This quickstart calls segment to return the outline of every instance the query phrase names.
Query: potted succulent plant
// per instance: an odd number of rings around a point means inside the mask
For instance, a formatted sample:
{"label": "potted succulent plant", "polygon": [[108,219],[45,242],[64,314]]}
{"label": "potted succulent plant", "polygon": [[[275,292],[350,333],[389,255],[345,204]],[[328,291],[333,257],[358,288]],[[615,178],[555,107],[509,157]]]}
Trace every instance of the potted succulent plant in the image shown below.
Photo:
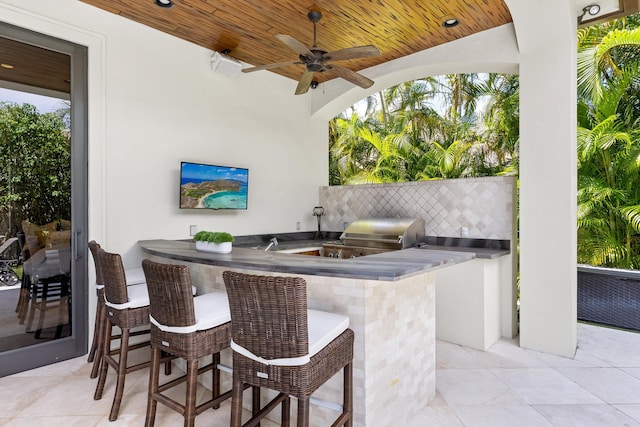
{"label": "potted succulent plant", "polygon": [[226,232],[199,231],[193,236],[193,240],[195,241],[197,250],[218,253],[229,253],[232,249],[232,242],[234,241],[234,237],[230,234]]}

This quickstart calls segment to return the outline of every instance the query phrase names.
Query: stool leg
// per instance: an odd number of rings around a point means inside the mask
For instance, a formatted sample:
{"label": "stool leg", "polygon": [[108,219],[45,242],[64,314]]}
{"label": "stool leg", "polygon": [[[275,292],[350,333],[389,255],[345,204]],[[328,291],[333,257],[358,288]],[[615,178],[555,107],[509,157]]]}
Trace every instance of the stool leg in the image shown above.
{"label": "stool leg", "polygon": [[31,277],[23,272],[22,287],[21,286],[20,296],[17,309],[19,320],[19,324],[24,324],[28,309],[31,297],[31,293],[32,285]]}
{"label": "stool leg", "polygon": [[303,397],[298,397],[298,403],[297,426],[299,427],[309,427],[309,406],[310,396],[305,396]]}
{"label": "stool leg", "polygon": [[94,400],[101,400],[106,379],[107,372],[109,364],[105,358],[109,356],[112,330],[112,324],[111,320],[105,317],[102,324],[103,331],[102,333],[104,338],[102,344],[98,362],[99,368],[99,376],[94,395]]}
{"label": "stool leg", "polygon": [[260,387],[253,386],[252,388],[251,386],[251,414],[252,416],[257,414],[260,410]]}
{"label": "stool leg", "polygon": [[[35,331],[34,338],[40,338],[41,333],[44,323],[45,316],[47,308],[47,303],[49,295],[49,282],[44,282],[42,288],[40,303],[39,302],[38,306],[40,310],[37,329]],[[31,328],[31,319],[28,327]]]}
{"label": "stool leg", "polygon": [[25,300],[25,296],[26,280],[27,276],[23,269],[21,283],[21,287],[20,289],[18,301],[16,305],[15,312],[20,316],[21,309],[23,304]]}
{"label": "stool leg", "polygon": [[32,286],[29,308],[29,317],[27,321],[26,332],[32,332],[32,326],[35,315],[36,304],[38,304],[38,300],[37,296],[38,292],[38,280]]}
{"label": "stool leg", "polygon": [[348,363],[344,368],[344,381],[343,388],[344,386],[343,394],[344,392],[343,401],[343,413],[347,414],[348,417],[345,423],[345,427],[352,427],[353,423],[353,368],[352,363]]}
{"label": "stool leg", "polygon": [[193,427],[195,422],[196,410],[196,398],[198,370],[198,360],[187,360],[186,386],[187,390],[186,391],[185,414],[184,415],[185,419],[184,424],[185,427]]}
{"label": "stool leg", "polygon": [[[92,363],[94,362],[97,348],[97,338],[98,328],[99,326],[97,322],[97,312],[96,315],[96,320],[94,324],[94,329],[92,343],[88,354],[87,363]],[[91,378],[95,378],[92,375]]]}
{"label": "stool leg", "polygon": [[261,401],[260,388],[256,386],[252,386],[252,416],[257,414],[260,411],[261,407]]}
{"label": "stool leg", "polygon": [[[220,397],[220,372],[218,366],[220,363],[220,353],[216,353],[212,355],[213,359],[212,362],[214,366],[212,373],[212,398],[214,399]],[[214,406],[213,405],[213,409],[219,409],[220,405],[219,404]]]}
{"label": "stool leg", "polygon": [[160,366],[161,350],[155,347],[152,348],[150,373],[147,409],[145,423],[145,427],[151,427],[154,425],[157,408],[157,402],[154,397],[159,391],[159,376]]}
{"label": "stool leg", "polygon": [[[70,284],[66,277],[63,277],[60,284],[61,287],[60,292],[60,298],[58,308],[58,320],[55,335],[55,339],[59,339],[62,335],[63,328],[65,323],[69,323],[70,333],[71,331],[71,317],[69,308],[71,303],[70,294]],[[64,321],[67,316],[67,322]]]}
{"label": "stool leg", "polygon": [[[93,340],[96,346],[96,354],[94,355],[93,366],[90,374],[90,378],[96,378],[98,374],[100,366],[102,362],[101,356],[103,349],[106,336],[105,324],[106,322],[105,313],[106,313],[104,301],[99,299],[96,311],[96,330]],[[110,350],[110,335],[108,341]]]}
{"label": "stool leg", "polygon": [[[171,364],[171,360],[167,360],[164,365],[164,372],[167,376],[171,375],[171,371],[172,369]],[[162,352],[161,355],[164,356],[169,356],[169,353]]]}
{"label": "stool leg", "polygon": [[110,421],[114,421],[117,419],[122,398],[124,390],[127,366],[128,346],[129,336],[130,332],[129,328],[122,328],[120,348],[119,360],[117,365],[118,369],[115,394],[109,418]]}
{"label": "stool leg", "polygon": [[242,400],[244,388],[243,387],[243,383],[237,379],[237,377],[234,370],[233,378],[232,391],[231,412],[230,427],[241,427],[242,415]]}
{"label": "stool leg", "polygon": [[289,427],[290,425],[290,397],[288,396],[282,401],[281,406],[281,427]]}
{"label": "stool leg", "polygon": [[[92,343],[88,356],[87,362],[90,363],[94,362],[96,355],[99,354],[99,349],[101,348],[99,339],[100,327],[100,310],[101,300],[100,291],[98,291],[97,305],[96,310],[96,314],[94,324],[94,331]],[[93,375],[93,369],[91,378],[96,378]]]}

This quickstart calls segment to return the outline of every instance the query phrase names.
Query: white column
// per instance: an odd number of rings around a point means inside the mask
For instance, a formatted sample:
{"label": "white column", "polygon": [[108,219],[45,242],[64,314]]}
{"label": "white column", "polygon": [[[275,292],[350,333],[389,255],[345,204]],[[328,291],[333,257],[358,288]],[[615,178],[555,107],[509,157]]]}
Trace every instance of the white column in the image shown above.
{"label": "white column", "polygon": [[520,52],[520,292],[521,300],[520,323],[520,346],[568,357],[574,356],[577,343],[576,318],[576,245],[577,241],[576,224],[577,173],[576,154],[576,34],[577,20],[572,0],[506,0],[512,14]]}

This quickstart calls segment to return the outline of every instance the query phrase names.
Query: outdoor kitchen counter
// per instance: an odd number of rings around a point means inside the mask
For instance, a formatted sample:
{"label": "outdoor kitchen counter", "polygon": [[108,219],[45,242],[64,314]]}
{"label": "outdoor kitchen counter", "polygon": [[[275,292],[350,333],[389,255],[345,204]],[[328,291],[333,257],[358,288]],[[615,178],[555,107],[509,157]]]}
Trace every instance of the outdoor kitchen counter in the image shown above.
{"label": "outdoor kitchen counter", "polygon": [[173,240],[145,240],[138,243],[145,253],[175,260],[203,264],[215,265],[230,268],[239,268],[272,272],[374,280],[394,281],[447,266],[471,260],[475,257],[475,251],[461,252],[449,250],[422,248],[413,248],[349,259],[340,259],[284,253],[280,251],[268,251],[234,247],[231,253],[221,254],[197,251],[194,242]]}
{"label": "outdoor kitchen counter", "polygon": [[[351,259],[341,259],[285,253],[281,251],[268,251],[239,247],[235,242],[231,254],[217,254],[197,251],[192,241],[148,240],[139,242],[144,257],[157,261],[188,265],[198,295],[217,290],[226,290],[222,275],[225,270],[273,276],[282,275],[294,275],[306,280],[308,308],[347,315],[355,335],[353,369],[354,427],[407,425],[436,395],[435,343],[436,339],[436,285],[438,273],[476,262],[495,262],[490,259],[477,259],[474,252],[463,252],[426,248],[411,248]],[[313,397],[321,401],[340,402],[342,394],[342,374],[338,373],[314,393]],[[333,410],[312,404],[310,426],[330,425],[337,415]],[[304,250],[318,245],[322,242],[316,241],[311,246],[299,241],[291,243]],[[224,350],[222,356],[223,363],[231,363],[230,351]],[[292,247],[279,237],[280,243],[278,249],[288,250]]]}
{"label": "outdoor kitchen counter", "polygon": [[431,251],[452,251],[460,253],[465,253],[472,254],[474,258],[485,259],[494,259],[510,254],[510,249],[501,249],[483,248],[473,247],[455,246],[433,245],[426,244],[419,247],[421,249]]}

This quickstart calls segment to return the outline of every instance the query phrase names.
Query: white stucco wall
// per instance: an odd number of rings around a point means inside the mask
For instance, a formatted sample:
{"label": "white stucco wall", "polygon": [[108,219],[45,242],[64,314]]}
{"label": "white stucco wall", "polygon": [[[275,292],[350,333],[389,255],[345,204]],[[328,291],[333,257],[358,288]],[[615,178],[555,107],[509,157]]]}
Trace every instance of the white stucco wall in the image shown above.
{"label": "white stucco wall", "polygon": [[362,74],[374,80],[374,85],[366,90],[352,85],[341,79],[335,79],[320,85],[318,89],[312,93],[313,98],[311,107],[313,116],[328,120],[358,101],[369,95],[401,83],[425,77],[456,73],[518,73],[519,53],[513,25],[507,24],[447,43],[364,70]]}

